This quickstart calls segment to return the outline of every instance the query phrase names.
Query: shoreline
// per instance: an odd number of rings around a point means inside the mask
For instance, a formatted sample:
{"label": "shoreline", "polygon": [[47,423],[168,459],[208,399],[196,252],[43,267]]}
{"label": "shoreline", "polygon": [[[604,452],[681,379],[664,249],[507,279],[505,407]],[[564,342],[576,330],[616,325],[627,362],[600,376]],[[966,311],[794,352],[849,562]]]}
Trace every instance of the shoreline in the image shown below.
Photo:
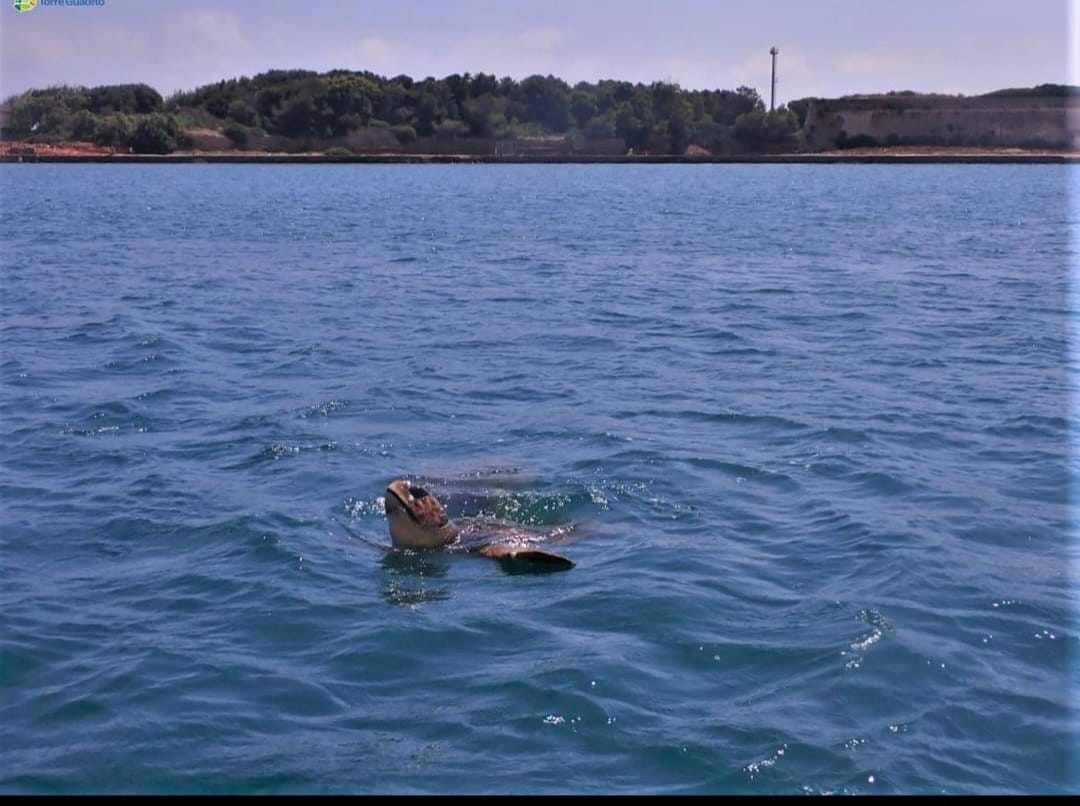
{"label": "shoreline", "polygon": [[144,154],[0,154],[0,163],[191,164],[195,163],[242,164],[613,164],[617,165],[638,164],[1065,164],[1080,163],[1080,153],[949,153],[942,151],[930,153],[818,153],[728,156],[693,156],[673,155],[639,156],[565,155],[504,156],[449,154],[430,155],[412,154],[373,154],[342,156],[309,153],[287,154],[240,154],[187,152],[164,155]]}

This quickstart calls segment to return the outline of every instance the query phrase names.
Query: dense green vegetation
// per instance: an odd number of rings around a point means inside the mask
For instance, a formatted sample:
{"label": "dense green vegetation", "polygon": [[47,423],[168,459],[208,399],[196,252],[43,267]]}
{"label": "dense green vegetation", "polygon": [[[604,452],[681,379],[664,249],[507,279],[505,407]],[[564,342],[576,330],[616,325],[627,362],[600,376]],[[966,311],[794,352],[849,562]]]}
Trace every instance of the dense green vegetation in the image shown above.
{"label": "dense green vegetation", "polygon": [[784,108],[768,114],[755,89],[690,91],[668,83],[639,84],[610,80],[572,85],[552,76],[532,76],[520,81],[479,73],[416,81],[404,75],[388,79],[368,72],[277,70],[255,76],[223,81],[165,98],[145,84],[96,87],[58,87],[30,91],[10,99],[9,135],[41,139],[87,140],[146,153],[165,153],[185,144],[184,130],[197,127],[219,130],[237,147],[257,147],[258,142],[325,143],[363,129],[383,129],[404,147],[420,138],[448,140],[568,134],[582,144],[622,141],[621,147],[654,153],[682,154],[691,143],[721,154],[794,147],[799,122],[793,111]]}
{"label": "dense green vegetation", "polygon": [[[535,75],[521,81],[480,73],[414,80],[405,75],[387,78],[369,72],[274,70],[249,78],[225,80],[165,98],[145,83],[96,87],[57,87],[30,91],[9,99],[10,117],[6,135],[40,141],[89,141],[142,153],[165,153],[197,145],[193,131],[209,129],[226,138],[235,148],[301,150],[404,148],[492,149],[495,140],[555,135],[570,139],[575,150],[682,155],[693,144],[720,155],[796,149],[811,102],[825,99],[800,99],[769,114],[755,89],[690,91],[668,82],[646,84],[609,80],[571,85],[555,77]],[[830,103],[855,100],[880,104],[883,109],[899,109],[939,97],[905,91],[870,97],[853,96]],[[1000,90],[986,97],[1065,97],[1078,94],[1076,87],[1046,84],[1032,88]],[[864,138],[840,136],[835,147],[871,144]]]}
{"label": "dense green vegetation", "polygon": [[138,153],[168,153],[177,147],[178,129],[176,116],[167,111],[162,95],[144,83],[96,87],[57,87],[41,90],[31,90],[8,100],[10,112],[9,131],[16,136],[32,136],[44,140],[78,140],[129,148]]}

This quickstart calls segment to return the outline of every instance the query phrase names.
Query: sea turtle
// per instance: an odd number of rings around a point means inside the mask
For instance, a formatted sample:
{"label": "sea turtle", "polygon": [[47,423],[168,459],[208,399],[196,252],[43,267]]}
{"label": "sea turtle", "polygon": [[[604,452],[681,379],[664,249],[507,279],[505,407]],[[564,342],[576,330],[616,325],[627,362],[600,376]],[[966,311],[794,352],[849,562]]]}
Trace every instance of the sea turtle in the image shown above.
{"label": "sea turtle", "polygon": [[497,560],[510,570],[552,571],[569,570],[575,564],[564,556],[536,548],[534,544],[539,538],[519,527],[491,519],[470,518],[451,523],[439,499],[424,488],[404,480],[396,480],[386,487],[385,508],[392,542],[395,548],[417,550],[443,548],[477,553]]}

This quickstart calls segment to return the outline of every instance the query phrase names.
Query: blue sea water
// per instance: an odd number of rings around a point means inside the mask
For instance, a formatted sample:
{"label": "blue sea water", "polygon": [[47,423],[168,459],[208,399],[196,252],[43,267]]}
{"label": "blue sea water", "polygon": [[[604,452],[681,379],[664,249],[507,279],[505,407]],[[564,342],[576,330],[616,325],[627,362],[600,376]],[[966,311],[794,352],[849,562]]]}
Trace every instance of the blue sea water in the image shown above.
{"label": "blue sea water", "polygon": [[[969,793],[1078,790],[1076,551],[1070,519],[1070,396],[1073,385],[1069,184],[1077,169],[1059,166],[125,166],[0,165],[0,527],[0,790],[7,792]],[[558,548],[578,563],[569,573],[515,576],[483,557],[388,555],[382,490],[399,475],[422,479],[456,517],[484,512],[542,529],[569,528]]]}

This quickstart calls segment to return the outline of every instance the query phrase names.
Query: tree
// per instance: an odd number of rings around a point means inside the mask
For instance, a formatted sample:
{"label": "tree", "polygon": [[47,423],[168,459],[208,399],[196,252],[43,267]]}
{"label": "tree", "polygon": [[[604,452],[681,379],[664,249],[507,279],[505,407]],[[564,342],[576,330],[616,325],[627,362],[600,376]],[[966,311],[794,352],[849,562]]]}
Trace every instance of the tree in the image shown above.
{"label": "tree", "polygon": [[145,114],[162,111],[164,104],[162,97],[157,91],[145,84],[127,84],[125,85],[107,85],[95,87],[88,91],[87,106],[94,114],[112,113]]}
{"label": "tree", "polygon": [[764,103],[756,89],[744,85],[737,88],[735,93],[751,102],[752,106],[752,110],[759,110],[764,111]]}
{"label": "tree", "polygon": [[10,120],[9,125],[12,130],[21,134],[30,134],[34,129],[35,125],[39,125],[45,115],[56,104],[53,100],[36,91],[30,91],[10,101]]}
{"label": "tree", "polygon": [[571,104],[571,112],[577,124],[578,128],[584,130],[590,119],[597,113],[597,108],[591,96],[585,91],[578,90],[573,93]]}
{"label": "tree", "polygon": [[735,92],[727,90],[707,91],[703,93],[703,101],[704,113],[712,118],[715,122],[729,126],[733,126],[737,117],[741,114],[764,108],[757,96],[756,91]]}
{"label": "tree", "polygon": [[473,76],[471,82],[469,89],[470,96],[474,98],[487,94],[494,95],[497,93],[500,84],[494,75],[487,75],[481,72]]}
{"label": "tree", "polygon": [[794,145],[794,136],[798,127],[795,113],[785,108],[781,108],[772,113],[767,113],[762,110],[755,110],[741,115],[737,118],[735,128],[735,137],[746,149],[757,150],[769,144],[777,144]]}
{"label": "tree", "polygon": [[277,125],[282,134],[292,137],[303,137],[322,134],[318,130],[318,114],[314,100],[310,94],[304,94],[293,99],[287,104],[277,119]]}
{"label": "tree", "polygon": [[655,119],[666,119],[671,117],[674,113],[680,97],[680,90],[678,85],[661,82],[656,82],[650,88]]}
{"label": "tree", "polygon": [[228,118],[233,121],[244,126],[250,126],[254,124],[256,116],[254,108],[245,100],[238,98],[232,101],[228,107]]}
{"label": "tree", "polygon": [[733,145],[731,132],[733,127],[715,122],[710,116],[706,115],[696,123],[692,140],[714,153],[728,153]]}
{"label": "tree", "polygon": [[683,154],[690,143],[690,133],[688,116],[684,114],[681,110],[676,109],[671,115],[668,121],[668,135],[671,141],[671,153],[676,154]]}
{"label": "tree", "polygon": [[171,116],[160,114],[141,116],[132,135],[130,144],[135,153],[148,154],[168,154],[176,149],[176,139],[177,131],[175,121]]}
{"label": "tree", "polygon": [[610,113],[600,116],[593,117],[587,124],[585,130],[586,138],[592,140],[601,140],[614,138],[616,134],[613,116]]}
{"label": "tree", "polygon": [[460,107],[469,97],[471,78],[467,73],[464,77],[457,74],[452,74],[443,79],[442,84],[445,89],[447,106],[449,107],[452,101],[456,107]]}
{"label": "tree", "polygon": [[631,148],[640,147],[645,144],[646,134],[651,127],[644,126],[634,113],[633,109],[630,104],[625,102],[619,105],[615,117],[614,127],[616,136],[620,137]]}
{"label": "tree", "polygon": [[747,149],[758,149],[765,143],[765,120],[766,114],[763,110],[756,110],[744,113],[738,116],[735,123],[734,132],[736,140]]}
{"label": "tree", "polygon": [[407,123],[412,115],[409,107],[410,93],[401,83],[391,82],[383,86],[379,102],[375,111],[378,117],[392,124]]}
{"label": "tree", "polygon": [[565,132],[570,126],[570,101],[566,84],[552,76],[545,77],[534,74],[522,81],[518,89],[521,101],[525,107],[525,121],[538,123],[556,132]]}
{"label": "tree", "polygon": [[797,143],[797,132],[801,127],[795,112],[785,107],[781,107],[766,115],[765,126],[765,138],[768,143],[774,145],[783,145],[787,147],[795,147]]}
{"label": "tree", "polygon": [[503,98],[497,98],[489,93],[469,99],[465,104],[462,113],[462,119],[469,127],[470,135],[480,137],[491,137],[500,125],[505,125],[505,110],[508,102]]}
{"label": "tree", "polygon": [[131,87],[132,95],[133,111],[138,114],[145,114],[162,111],[164,104],[162,96],[153,88],[145,84],[136,84]]}
{"label": "tree", "polygon": [[91,141],[95,138],[97,131],[97,119],[88,109],[81,109],[74,117],[72,123],[72,134],[77,139]]}
{"label": "tree", "polygon": [[129,116],[112,114],[98,117],[94,141],[100,145],[105,145],[115,147],[127,147],[130,143],[135,129]]}
{"label": "tree", "polygon": [[415,127],[418,134],[422,136],[431,136],[434,132],[434,125],[437,106],[437,102],[433,95],[425,93],[420,96],[417,107]]}

